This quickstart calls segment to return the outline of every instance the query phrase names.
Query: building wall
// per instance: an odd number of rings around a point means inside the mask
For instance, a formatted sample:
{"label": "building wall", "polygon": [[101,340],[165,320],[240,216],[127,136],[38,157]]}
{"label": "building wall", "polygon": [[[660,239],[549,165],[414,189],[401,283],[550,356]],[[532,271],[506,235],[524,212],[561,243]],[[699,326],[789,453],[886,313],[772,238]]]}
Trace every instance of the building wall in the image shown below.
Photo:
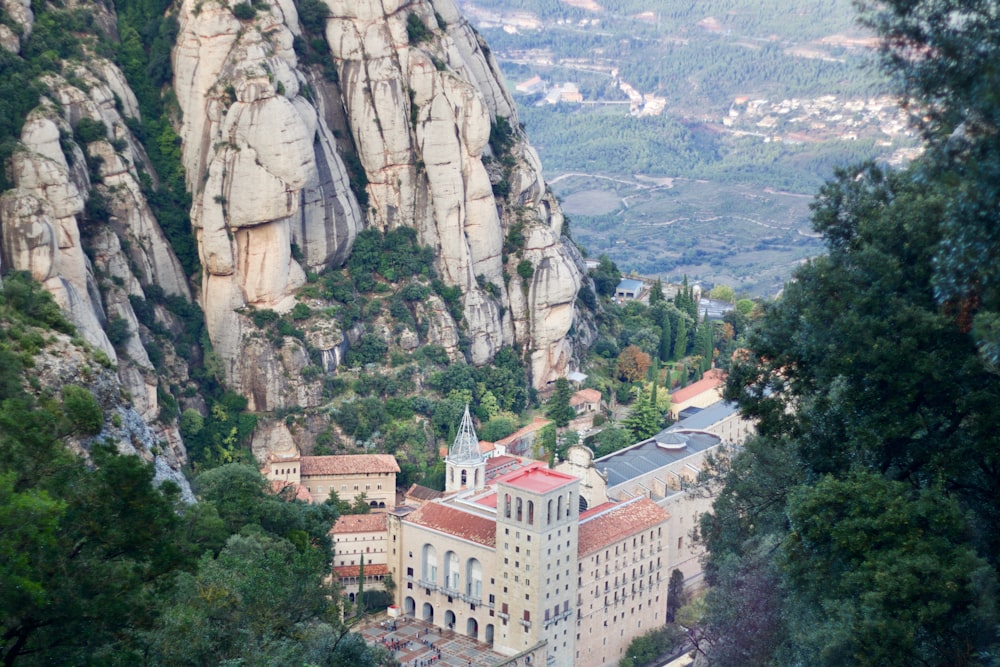
{"label": "building wall", "polygon": [[[397,585],[397,603],[404,613],[444,628],[451,627],[456,633],[472,637],[486,643],[491,643],[498,622],[494,609],[495,591],[495,549],[389,516],[390,560],[395,542],[393,535],[399,535],[398,559],[389,566]],[[470,576],[470,561],[478,562],[480,575],[477,587],[475,578]],[[459,565],[454,573],[446,562],[446,557]]]}
{"label": "building wall", "polygon": [[669,526],[661,524],[581,557],[578,568],[579,585],[575,660],[578,665],[608,666],[617,665],[634,638],[664,624],[669,574],[667,567],[670,537]]}
{"label": "building wall", "polygon": [[517,486],[498,483],[496,559],[498,611],[502,615],[506,604],[508,619],[502,616],[497,631],[495,648],[500,652],[512,654],[544,641],[547,645],[547,664],[556,667],[573,667],[575,651],[575,631],[572,622],[577,594],[577,560],[579,517],[579,480],[571,479],[567,482],[544,492],[533,492]]}
{"label": "building wall", "polygon": [[387,533],[383,531],[372,532],[335,533],[333,537],[334,543],[334,566],[340,566],[359,565],[362,553],[366,564],[387,564]]}
{"label": "building wall", "polygon": [[716,403],[722,399],[722,394],[723,386],[721,385],[716,387],[708,389],[684,401],[676,403],[672,403],[669,409],[670,419],[677,420],[680,412],[690,407],[705,408]]}
{"label": "building wall", "polygon": [[369,503],[374,502],[379,505],[378,509],[392,508],[395,504],[396,473],[356,473],[345,475],[334,475],[330,474],[302,476],[300,484],[305,486],[316,503],[322,503],[329,498],[331,489],[335,491],[341,500],[351,502],[361,493],[365,494]]}

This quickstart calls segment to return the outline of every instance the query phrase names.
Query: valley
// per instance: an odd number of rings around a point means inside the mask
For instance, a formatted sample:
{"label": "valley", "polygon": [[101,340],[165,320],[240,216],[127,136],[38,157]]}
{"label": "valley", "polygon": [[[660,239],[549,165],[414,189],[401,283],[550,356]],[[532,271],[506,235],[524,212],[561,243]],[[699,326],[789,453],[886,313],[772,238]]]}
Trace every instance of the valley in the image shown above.
{"label": "valley", "polygon": [[479,0],[462,8],[489,41],[518,103],[518,113],[539,153],[549,185],[565,205],[574,238],[594,255],[605,253],[624,269],[677,282],[685,275],[706,286],[725,283],[751,295],[770,296],[779,291],[795,266],[821,249],[809,223],[809,205],[815,192],[841,166],[872,159],[899,166],[920,154],[905,113],[886,92],[886,83],[873,64],[874,39],[855,23],[850,2],[773,7],[774,12],[734,0],[678,7],[655,2],[564,3],[546,0],[506,3]]}

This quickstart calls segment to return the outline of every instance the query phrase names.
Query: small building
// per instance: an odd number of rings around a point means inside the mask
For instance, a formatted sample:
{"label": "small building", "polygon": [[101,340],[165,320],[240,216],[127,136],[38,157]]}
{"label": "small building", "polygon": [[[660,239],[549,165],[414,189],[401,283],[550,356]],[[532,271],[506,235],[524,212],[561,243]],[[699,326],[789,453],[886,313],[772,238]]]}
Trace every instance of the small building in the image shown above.
{"label": "small building", "polygon": [[[725,373],[719,369],[712,369],[705,372],[702,379],[692,384],[672,392],[670,396],[671,404],[669,411],[670,418],[675,421],[680,420],[684,411],[690,408],[704,408],[716,403],[722,399],[722,393],[726,378]],[[689,412],[683,416],[689,416]]]}
{"label": "small building", "polygon": [[330,532],[333,542],[334,554],[333,571],[343,589],[344,595],[354,602],[360,589],[363,562],[364,590],[384,589],[384,580],[388,573],[386,548],[387,526],[385,512],[359,515],[344,515],[339,518]]}
{"label": "small building", "polygon": [[299,456],[274,457],[268,460],[263,472],[269,480],[296,484],[305,488],[314,503],[324,503],[334,491],[341,500],[350,501],[364,493],[372,510],[383,510],[395,506],[396,484],[396,475],[401,471],[393,455],[366,454],[361,455]]}
{"label": "small building", "polygon": [[496,442],[495,446],[505,454],[515,456],[531,456],[534,444],[539,431],[553,422],[543,417],[535,417],[531,423],[519,429],[512,434]]}
{"label": "small building", "polygon": [[632,279],[622,279],[616,288],[615,295],[616,300],[623,301],[640,299],[646,290],[646,284],[640,280]]}
{"label": "small building", "polygon": [[580,390],[573,394],[570,400],[570,405],[576,411],[577,415],[582,415],[588,413],[597,413],[601,411],[602,405],[602,396],[600,391],[592,388],[589,388]]}

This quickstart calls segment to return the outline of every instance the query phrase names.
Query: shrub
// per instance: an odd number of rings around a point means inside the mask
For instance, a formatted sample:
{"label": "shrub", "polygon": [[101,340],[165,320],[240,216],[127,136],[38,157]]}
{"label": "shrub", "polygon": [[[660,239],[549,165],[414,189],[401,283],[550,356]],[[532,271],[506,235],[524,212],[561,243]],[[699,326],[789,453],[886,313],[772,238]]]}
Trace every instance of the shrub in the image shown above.
{"label": "shrub", "polygon": [[523,280],[527,281],[531,279],[534,272],[534,268],[532,262],[526,259],[520,262],[517,266],[517,273]]}
{"label": "shrub", "polygon": [[127,320],[119,317],[114,317],[109,320],[106,327],[106,335],[113,346],[117,349],[127,341],[130,333],[129,326]]}
{"label": "shrub", "polygon": [[297,321],[309,318],[313,314],[311,309],[306,303],[298,302],[294,307],[291,313],[292,319]]}
{"label": "shrub", "polygon": [[73,431],[87,435],[95,435],[102,430],[104,419],[101,407],[93,393],[83,387],[75,385],[67,385],[62,390],[64,411]]}
{"label": "shrub", "polygon": [[96,141],[107,139],[107,128],[102,121],[88,118],[80,118],[74,131],[75,138],[81,143],[87,144]]}
{"label": "shrub", "polygon": [[414,46],[431,38],[432,34],[417,14],[411,12],[407,18],[407,35],[410,44]]}
{"label": "shrub", "polygon": [[233,13],[238,20],[245,21],[251,20],[255,17],[256,12],[250,4],[246,2],[242,2],[232,6]]}

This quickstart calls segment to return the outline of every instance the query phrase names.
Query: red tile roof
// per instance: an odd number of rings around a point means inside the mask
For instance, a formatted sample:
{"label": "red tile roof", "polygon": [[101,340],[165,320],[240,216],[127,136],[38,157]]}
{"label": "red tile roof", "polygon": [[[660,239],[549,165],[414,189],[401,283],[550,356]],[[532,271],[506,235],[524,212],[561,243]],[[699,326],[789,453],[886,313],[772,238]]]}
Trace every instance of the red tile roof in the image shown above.
{"label": "red tile roof", "polygon": [[660,525],[669,519],[669,514],[655,503],[647,498],[641,496],[639,499],[616,504],[606,503],[591,509],[581,515],[578,542],[578,557],[583,557],[601,549],[621,541],[628,537]]}
{"label": "red tile roof", "polygon": [[[346,566],[338,566],[333,568],[334,574],[339,578],[358,577],[360,573],[360,565]],[[386,564],[365,564],[365,576],[383,576],[388,574],[389,570]]]}
{"label": "red tile roof", "polygon": [[595,389],[589,388],[578,391],[574,393],[570,400],[570,406],[575,407],[582,404],[589,403],[597,403],[599,404],[602,398],[601,392]]}
{"label": "red tile roof", "polygon": [[512,434],[496,442],[496,444],[505,446],[517,441],[525,436],[543,428],[553,422],[543,417],[535,417],[531,423],[519,429]]}
{"label": "red tile roof", "polygon": [[301,457],[301,476],[336,475],[342,475],[372,473],[399,473],[400,469],[394,456],[379,454],[355,455],[309,456]]}
{"label": "red tile roof", "polygon": [[496,480],[497,485],[501,483],[535,493],[545,493],[579,480],[575,476],[549,469],[545,464],[539,462],[504,475]]}
{"label": "red tile roof", "polygon": [[495,536],[496,524],[495,520],[477,515],[436,502],[428,502],[405,517],[404,521],[433,529],[486,546],[495,547]]}
{"label": "red tile roof", "polygon": [[331,530],[333,534],[380,532],[386,531],[387,527],[386,514],[382,513],[376,513],[372,514],[363,514],[341,515]]}
{"label": "red tile roof", "polygon": [[414,483],[405,493],[405,498],[410,498],[421,501],[427,501],[442,497],[444,496],[444,492],[433,489]]}
{"label": "red tile roof", "polygon": [[722,370],[718,369],[711,369],[705,373],[702,379],[690,385],[677,390],[671,393],[670,397],[673,404],[679,404],[689,400],[702,393],[717,388],[725,382],[726,376]]}

